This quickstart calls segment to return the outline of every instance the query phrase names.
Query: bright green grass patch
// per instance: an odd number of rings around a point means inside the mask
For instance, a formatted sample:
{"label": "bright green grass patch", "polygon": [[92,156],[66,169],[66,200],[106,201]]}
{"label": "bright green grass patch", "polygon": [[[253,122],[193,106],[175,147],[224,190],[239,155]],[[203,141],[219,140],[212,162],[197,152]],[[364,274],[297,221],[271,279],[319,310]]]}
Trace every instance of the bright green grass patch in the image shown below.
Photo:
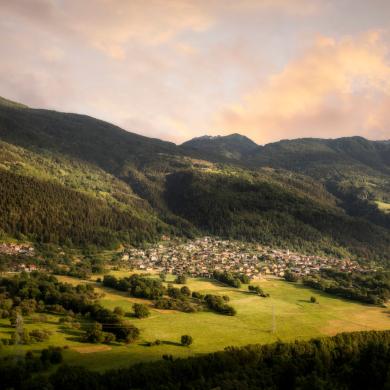
{"label": "bright green grass patch", "polygon": [[377,204],[378,208],[386,213],[390,213],[390,203],[380,202],[382,201],[376,201],[375,203]]}
{"label": "bright green grass patch", "polygon": [[[239,290],[231,288],[207,279],[190,279],[187,284],[190,290],[229,296],[231,305],[237,309],[237,315],[233,317],[224,316],[210,312],[202,312],[190,314],[172,311],[159,311],[152,308],[150,301],[132,298],[123,293],[108,289],[92,281],[97,290],[105,294],[101,301],[104,306],[112,309],[116,306],[120,306],[128,313],[132,311],[132,303],[143,302],[151,306],[151,317],[142,320],[129,318],[141,331],[141,338],[137,343],[127,346],[118,344],[103,348],[99,345],[81,343],[76,336],[61,332],[54,318],[52,322],[42,325],[55,331],[49,342],[33,345],[33,348],[41,348],[47,345],[68,345],[69,349],[65,351],[65,358],[68,363],[84,365],[92,369],[103,370],[115,367],[123,367],[136,362],[160,359],[163,354],[170,354],[183,357],[220,350],[231,345],[239,346],[256,343],[267,343],[279,340],[306,339],[322,335],[330,335],[343,331],[348,331],[390,328],[390,320],[388,309],[342,300],[299,285],[275,279],[271,279],[253,283],[259,285],[270,294],[270,298],[262,298],[248,293],[244,288]],[[179,346],[179,341],[182,334],[190,334],[194,339],[194,344],[190,348]],[[149,347],[145,346],[146,341],[163,340],[163,345]],[[61,280],[77,284],[83,282],[77,279],[59,276]],[[310,296],[316,296],[318,303],[314,304],[309,302]],[[272,332],[273,324],[272,310],[275,314],[275,332]],[[4,347],[3,352],[10,352],[16,347]],[[0,338],[2,333],[11,331],[0,326]],[[21,346],[18,350],[29,350],[32,346]]]}

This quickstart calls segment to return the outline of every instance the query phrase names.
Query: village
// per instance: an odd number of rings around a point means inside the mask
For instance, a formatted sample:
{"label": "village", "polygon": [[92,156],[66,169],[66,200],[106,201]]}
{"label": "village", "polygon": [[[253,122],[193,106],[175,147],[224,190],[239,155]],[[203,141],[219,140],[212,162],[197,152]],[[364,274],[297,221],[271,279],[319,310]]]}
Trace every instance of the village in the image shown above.
{"label": "village", "polygon": [[287,270],[302,276],[319,273],[321,269],[329,268],[346,272],[359,271],[363,272],[369,270],[353,260],[300,254],[291,252],[287,249],[273,249],[265,246],[234,241],[224,240],[208,237],[204,237],[186,242],[170,242],[169,240],[145,250],[135,249],[130,249],[124,252],[121,260],[131,268],[146,271],[157,271],[179,275],[183,274],[194,277],[202,277],[211,278],[214,271],[235,273],[247,275],[251,279],[272,275],[282,278]]}
{"label": "village", "polygon": [[[373,270],[367,266],[364,266],[353,260],[297,253],[286,249],[277,249],[257,244],[251,243],[220,239],[212,237],[204,237],[186,241],[165,237],[160,243],[149,247],[147,249],[131,248],[124,250],[120,256],[121,262],[125,268],[148,272],[161,272],[169,274],[197,277],[211,278],[214,271],[245,275],[252,279],[260,278],[268,276],[283,277],[287,270],[301,276],[313,275],[326,268],[347,272],[363,272]],[[0,243],[0,254],[16,256],[22,255],[24,260],[15,262],[12,271],[23,271],[30,272],[38,269],[35,262],[26,260],[36,254],[33,246],[25,244],[7,243]]]}
{"label": "village", "polygon": [[7,270],[12,272],[21,271],[29,272],[38,270],[37,265],[30,261],[25,260],[30,259],[35,255],[35,251],[34,247],[28,244],[8,243],[0,243],[0,255],[15,256],[16,258],[20,258],[17,256],[22,256],[24,260],[22,262],[18,261],[14,263],[12,267]]}
{"label": "village", "polygon": [[24,255],[29,256],[33,255],[35,251],[33,246],[25,244],[9,243],[0,243],[0,254],[13,255]]}

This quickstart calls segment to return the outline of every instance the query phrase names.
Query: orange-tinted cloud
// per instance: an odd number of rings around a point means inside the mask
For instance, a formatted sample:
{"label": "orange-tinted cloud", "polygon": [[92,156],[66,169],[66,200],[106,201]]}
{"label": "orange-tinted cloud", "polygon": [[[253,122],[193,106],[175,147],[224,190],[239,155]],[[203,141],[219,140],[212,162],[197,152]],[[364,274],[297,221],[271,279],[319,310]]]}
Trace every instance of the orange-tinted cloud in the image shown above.
{"label": "orange-tinted cloud", "polygon": [[177,34],[185,30],[202,31],[210,25],[212,18],[205,8],[203,1],[199,2],[184,0],[86,0],[81,1],[75,0],[60,1],[44,0],[17,0],[0,2],[1,12],[22,18],[36,24],[42,29],[47,29],[55,33],[67,35],[76,39],[84,39],[89,44],[114,58],[124,59],[127,44],[140,41],[144,44],[152,45],[168,41]]}
{"label": "orange-tinted cloud", "polygon": [[7,15],[16,16],[30,23],[35,23],[39,28],[78,39],[84,39],[89,44],[113,58],[122,59],[126,56],[126,46],[134,42],[141,42],[147,45],[154,45],[168,42],[178,34],[187,31],[203,31],[207,29],[219,18],[224,15],[257,10],[268,10],[303,15],[314,12],[319,6],[320,0],[243,0],[239,2],[235,0],[124,0],[68,0],[64,1],[42,0],[16,0],[12,1],[0,0],[0,11],[6,18]]}
{"label": "orange-tinted cloud", "polygon": [[388,60],[388,47],[381,38],[381,32],[372,31],[354,38],[350,37],[339,39],[320,37],[316,40],[315,44],[298,58],[288,63],[282,71],[269,77],[268,81],[244,96],[241,102],[223,111],[216,120],[221,127],[230,131],[244,131],[260,142],[266,142],[283,138],[308,137],[330,137],[359,134],[371,138],[390,138],[390,123],[386,108],[390,98],[390,64]]}

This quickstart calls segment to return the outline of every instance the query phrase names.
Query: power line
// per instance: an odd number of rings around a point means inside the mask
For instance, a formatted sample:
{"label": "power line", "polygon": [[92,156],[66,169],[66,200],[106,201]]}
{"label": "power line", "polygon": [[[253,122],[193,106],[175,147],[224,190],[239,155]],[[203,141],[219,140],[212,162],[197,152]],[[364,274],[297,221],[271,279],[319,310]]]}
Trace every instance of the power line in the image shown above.
{"label": "power line", "polygon": [[272,304],[272,333],[274,334],[276,331],[276,326],[275,311],[274,304]]}

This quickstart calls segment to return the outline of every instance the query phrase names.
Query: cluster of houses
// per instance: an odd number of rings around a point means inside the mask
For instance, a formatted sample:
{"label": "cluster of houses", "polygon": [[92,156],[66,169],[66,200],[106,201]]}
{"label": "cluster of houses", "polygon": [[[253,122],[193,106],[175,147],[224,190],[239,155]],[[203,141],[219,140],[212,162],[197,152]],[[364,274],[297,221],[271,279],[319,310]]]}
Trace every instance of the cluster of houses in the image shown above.
{"label": "cluster of houses", "polygon": [[265,262],[262,270],[264,274],[271,274],[277,276],[283,277],[286,271],[288,270],[300,276],[304,276],[319,273],[321,269],[332,269],[345,272],[349,272],[358,271],[363,272],[368,270],[368,268],[361,265],[355,261],[348,259],[344,259],[314,255],[307,255],[291,252],[289,250],[273,249],[266,249],[261,258]]}
{"label": "cluster of houses", "polygon": [[129,249],[123,253],[122,259],[130,268],[146,271],[157,271],[179,275],[184,274],[195,277],[211,277],[214,271],[218,271],[243,274],[247,275],[250,279],[271,275],[283,277],[287,269],[300,275],[307,275],[319,272],[321,268],[331,268],[344,271],[364,270],[362,266],[352,260],[306,255],[290,252],[289,250],[275,249],[259,245],[226,240],[221,240],[209,237],[204,237],[186,242],[167,241],[145,250],[137,249]]}
{"label": "cluster of houses", "polygon": [[30,245],[11,243],[0,243],[0,254],[15,255],[25,255],[30,256],[34,255],[34,247],[30,246]]}
{"label": "cluster of houses", "polygon": [[[32,257],[35,253],[34,247],[30,245],[25,244],[7,243],[0,243],[0,255],[3,254],[8,255],[15,256],[15,259],[9,267],[8,270],[12,272],[21,272],[19,271],[31,272],[37,270],[37,266],[28,260],[27,261],[27,257]],[[24,256],[21,258],[17,256]],[[19,260],[22,259],[23,263]]]}

